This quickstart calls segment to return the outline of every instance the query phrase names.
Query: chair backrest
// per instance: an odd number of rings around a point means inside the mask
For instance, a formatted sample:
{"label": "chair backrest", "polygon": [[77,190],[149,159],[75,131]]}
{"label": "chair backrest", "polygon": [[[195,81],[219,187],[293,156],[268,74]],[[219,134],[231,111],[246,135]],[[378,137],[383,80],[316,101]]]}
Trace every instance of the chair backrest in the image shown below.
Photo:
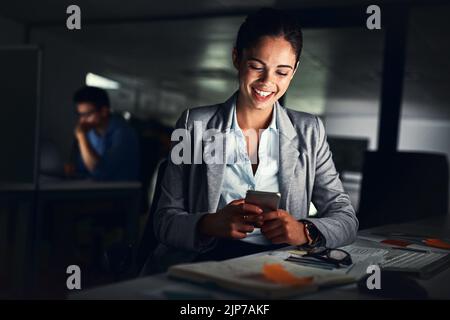
{"label": "chair backrest", "polygon": [[157,207],[161,193],[161,185],[165,170],[167,166],[167,160],[165,159],[160,162],[158,169],[156,182],[155,189],[152,202],[147,219],[146,225],[141,239],[139,245],[136,258],[136,266],[137,270],[141,270],[150,254],[155,248],[158,243],[154,233],[153,222],[153,217]]}
{"label": "chair backrest", "polygon": [[386,153],[367,151],[365,154],[358,217],[361,229],[392,223],[400,223],[438,215],[446,215],[448,211],[449,177],[449,169],[446,154],[399,152],[386,154]]}

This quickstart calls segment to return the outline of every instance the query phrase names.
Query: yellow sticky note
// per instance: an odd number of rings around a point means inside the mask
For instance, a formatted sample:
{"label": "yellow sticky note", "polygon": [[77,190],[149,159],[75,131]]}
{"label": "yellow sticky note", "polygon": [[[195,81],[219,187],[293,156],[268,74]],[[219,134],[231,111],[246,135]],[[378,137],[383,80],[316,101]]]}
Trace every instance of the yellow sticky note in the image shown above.
{"label": "yellow sticky note", "polygon": [[302,256],[308,253],[306,252],[308,251],[302,250],[289,250],[288,252],[295,255]]}

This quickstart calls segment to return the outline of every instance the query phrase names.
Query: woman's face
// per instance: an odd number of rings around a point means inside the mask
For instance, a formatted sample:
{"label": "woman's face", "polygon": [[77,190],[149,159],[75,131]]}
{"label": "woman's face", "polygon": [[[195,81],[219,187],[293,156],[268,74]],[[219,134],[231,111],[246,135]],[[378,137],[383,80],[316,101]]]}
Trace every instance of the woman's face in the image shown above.
{"label": "woman's face", "polygon": [[241,58],[238,59],[236,50],[233,51],[233,60],[234,66],[239,70],[239,78],[240,102],[244,105],[252,108],[261,109],[269,108],[286,92],[296,70],[298,63],[296,65],[296,54],[291,44],[281,36],[277,37],[266,36],[261,38],[253,47],[243,50]]}

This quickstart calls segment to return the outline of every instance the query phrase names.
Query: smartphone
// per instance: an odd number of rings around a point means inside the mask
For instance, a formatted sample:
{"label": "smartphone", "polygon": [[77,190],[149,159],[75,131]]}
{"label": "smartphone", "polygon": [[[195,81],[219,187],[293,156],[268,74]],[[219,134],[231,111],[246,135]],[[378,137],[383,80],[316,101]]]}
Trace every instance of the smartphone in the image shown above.
{"label": "smartphone", "polygon": [[281,194],[277,192],[270,192],[260,191],[248,190],[246,194],[245,202],[259,206],[263,211],[263,213],[276,210],[279,208],[280,198],[281,200]]}

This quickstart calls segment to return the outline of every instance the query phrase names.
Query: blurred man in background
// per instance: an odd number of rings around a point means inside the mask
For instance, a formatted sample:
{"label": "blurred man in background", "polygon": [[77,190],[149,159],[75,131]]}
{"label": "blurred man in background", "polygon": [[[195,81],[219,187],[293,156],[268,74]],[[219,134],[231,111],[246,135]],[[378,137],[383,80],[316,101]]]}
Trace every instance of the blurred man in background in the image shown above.
{"label": "blurred man in background", "polygon": [[137,134],[127,123],[121,116],[111,114],[109,98],[106,91],[95,87],[85,86],[76,91],[73,99],[75,104],[78,121],[74,131],[78,148],[77,147],[76,166],[75,171],[79,174],[96,180],[111,181],[139,180],[139,143]]}

